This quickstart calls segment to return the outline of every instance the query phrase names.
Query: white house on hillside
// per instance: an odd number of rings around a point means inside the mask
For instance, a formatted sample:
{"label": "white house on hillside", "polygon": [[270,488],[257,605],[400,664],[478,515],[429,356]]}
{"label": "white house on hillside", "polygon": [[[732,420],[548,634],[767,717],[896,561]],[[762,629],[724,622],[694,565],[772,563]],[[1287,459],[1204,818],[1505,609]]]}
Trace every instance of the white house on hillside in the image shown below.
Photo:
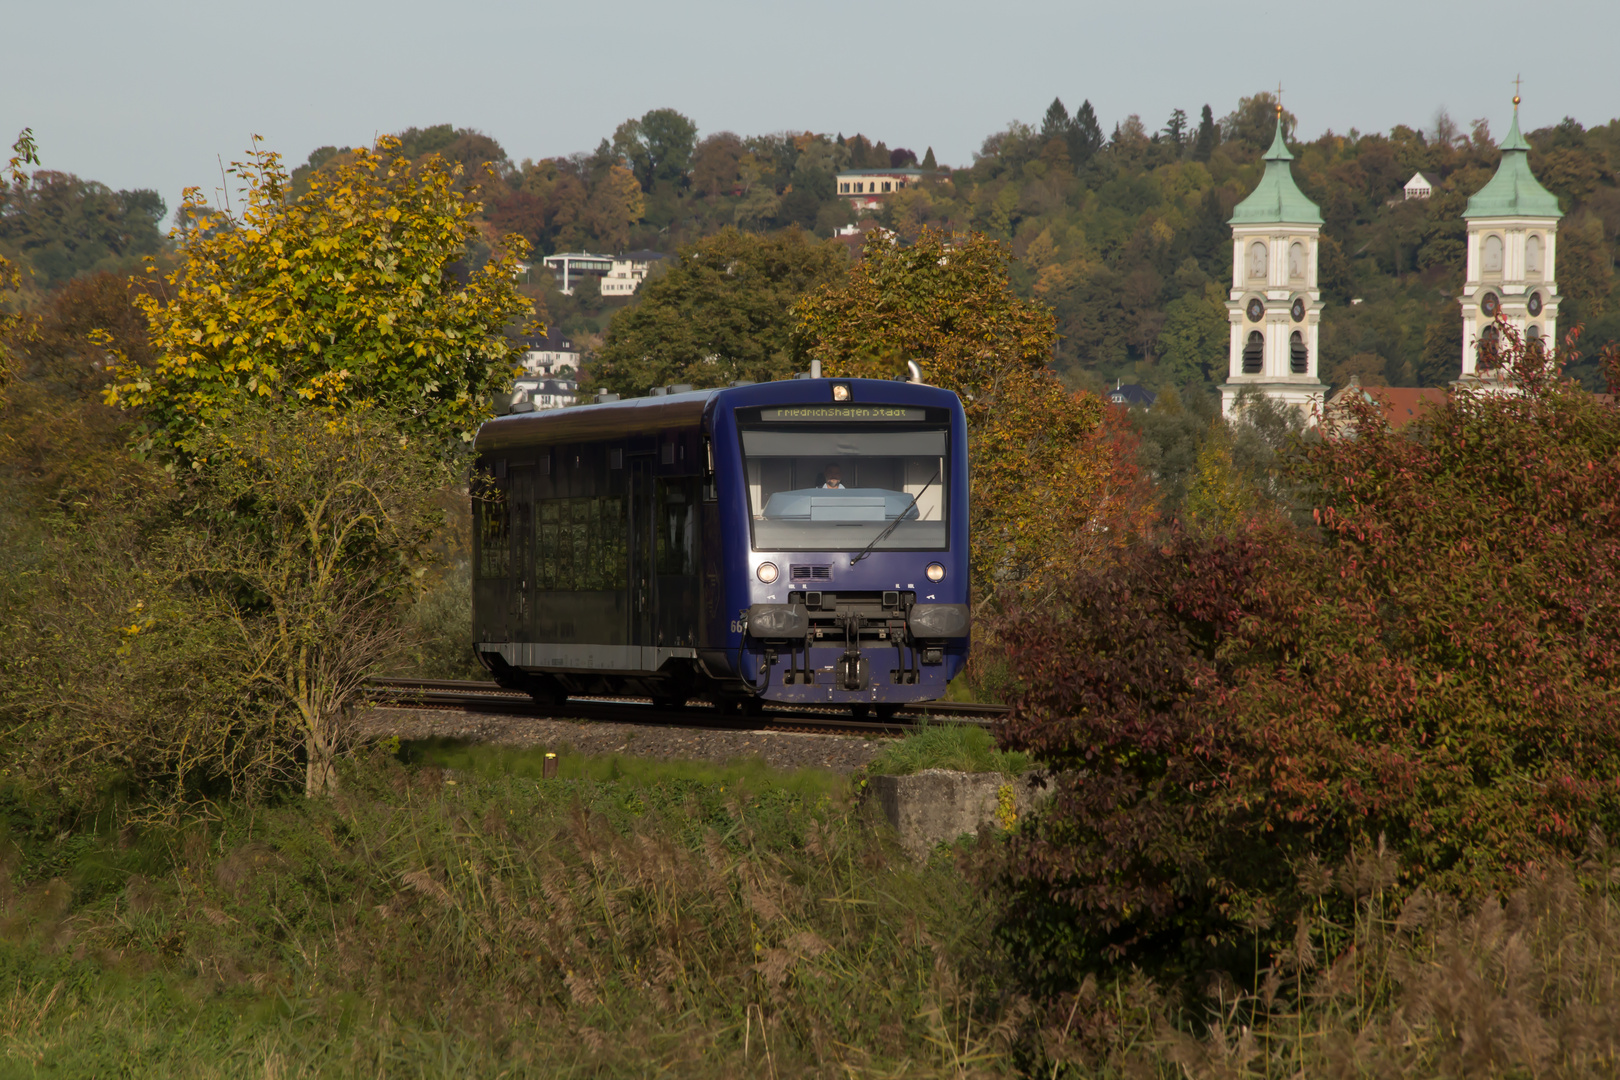
{"label": "white house on hillside", "polygon": [[840,197],[848,198],[855,209],[874,209],[881,205],[883,197],[942,174],[915,168],[844,170],[837,175],[836,190]]}
{"label": "white house on hillside", "polygon": [[1440,179],[1418,170],[1406,183],[1403,190],[1404,199],[1428,199],[1440,184]]}
{"label": "white house on hillside", "polygon": [[532,336],[521,340],[524,350],[521,361],[527,375],[536,377],[573,376],[580,370],[581,351],[574,343],[559,331],[552,329],[544,337]]}
{"label": "white house on hillside", "polygon": [[613,259],[611,268],[603,278],[600,288],[601,296],[627,297],[633,295],[656,263],[666,257],[661,253],[649,250],[639,250]]}

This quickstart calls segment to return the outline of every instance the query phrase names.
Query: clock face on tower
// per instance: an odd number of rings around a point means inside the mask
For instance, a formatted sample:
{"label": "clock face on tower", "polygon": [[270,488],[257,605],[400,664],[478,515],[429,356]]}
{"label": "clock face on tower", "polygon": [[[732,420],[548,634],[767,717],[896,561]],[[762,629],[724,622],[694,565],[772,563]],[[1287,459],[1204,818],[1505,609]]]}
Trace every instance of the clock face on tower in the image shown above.
{"label": "clock face on tower", "polygon": [[1253,322],[1258,322],[1263,318],[1264,312],[1264,303],[1258,298],[1252,298],[1248,303],[1246,311],[1248,319]]}
{"label": "clock face on tower", "polygon": [[1494,318],[1499,308],[1499,298],[1493,293],[1487,292],[1482,298],[1480,306],[1482,313],[1489,318]]}
{"label": "clock face on tower", "polygon": [[1543,304],[1539,292],[1532,293],[1527,302],[1527,311],[1532,316],[1539,316],[1543,308]]}
{"label": "clock face on tower", "polygon": [[1302,298],[1296,297],[1293,302],[1290,311],[1292,319],[1296,322],[1302,321],[1305,316],[1306,312],[1305,304]]}

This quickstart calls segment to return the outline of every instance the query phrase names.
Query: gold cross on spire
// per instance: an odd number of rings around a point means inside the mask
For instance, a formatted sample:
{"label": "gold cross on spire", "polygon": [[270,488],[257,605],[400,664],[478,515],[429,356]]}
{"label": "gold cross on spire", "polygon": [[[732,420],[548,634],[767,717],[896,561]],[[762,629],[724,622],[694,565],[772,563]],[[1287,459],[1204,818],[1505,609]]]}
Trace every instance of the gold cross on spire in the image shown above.
{"label": "gold cross on spire", "polygon": [[1280,120],[1283,110],[1282,102],[1283,86],[1279,80],[1277,91],[1275,110]]}
{"label": "gold cross on spire", "polygon": [[1520,91],[1522,80],[1517,74],[1514,81],[1515,85],[1515,93],[1513,99],[1513,104],[1517,107],[1520,103]]}

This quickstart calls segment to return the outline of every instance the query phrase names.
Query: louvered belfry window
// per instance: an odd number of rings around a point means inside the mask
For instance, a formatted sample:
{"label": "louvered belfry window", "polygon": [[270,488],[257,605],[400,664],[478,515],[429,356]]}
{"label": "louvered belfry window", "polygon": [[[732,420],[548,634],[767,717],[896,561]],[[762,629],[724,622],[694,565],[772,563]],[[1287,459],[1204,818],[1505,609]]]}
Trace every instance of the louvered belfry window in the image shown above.
{"label": "louvered belfry window", "polygon": [[1308,350],[1303,340],[1302,332],[1294,331],[1291,336],[1290,347],[1290,368],[1292,373],[1296,375],[1306,374],[1308,369]]}
{"label": "louvered belfry window", "polygon": [[1260,331],[1251,331],[1243,351],[1243,374],[1250,375],[1261,373],[1263,366],[1264,345],[1263,336]]}

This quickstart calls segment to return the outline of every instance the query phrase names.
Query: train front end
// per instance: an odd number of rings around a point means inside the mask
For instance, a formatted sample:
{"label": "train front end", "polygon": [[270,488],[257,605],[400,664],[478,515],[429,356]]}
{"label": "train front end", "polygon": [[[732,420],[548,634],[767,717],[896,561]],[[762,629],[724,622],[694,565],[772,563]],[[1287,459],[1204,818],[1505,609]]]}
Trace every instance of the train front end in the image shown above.
{"label": "train front end", "polygon": [[719,578],[707,641],[728,643],[724,657],[710,653],[706,666],[728,670],[752,694],[767,701],[878,709],[939,698],[965,661],[970,641],[967,440],[962,404],[952,392],[919,384],[857,379],[802,379],[726,390],[716,395],[708,417],[720,543],[708,560]]}

